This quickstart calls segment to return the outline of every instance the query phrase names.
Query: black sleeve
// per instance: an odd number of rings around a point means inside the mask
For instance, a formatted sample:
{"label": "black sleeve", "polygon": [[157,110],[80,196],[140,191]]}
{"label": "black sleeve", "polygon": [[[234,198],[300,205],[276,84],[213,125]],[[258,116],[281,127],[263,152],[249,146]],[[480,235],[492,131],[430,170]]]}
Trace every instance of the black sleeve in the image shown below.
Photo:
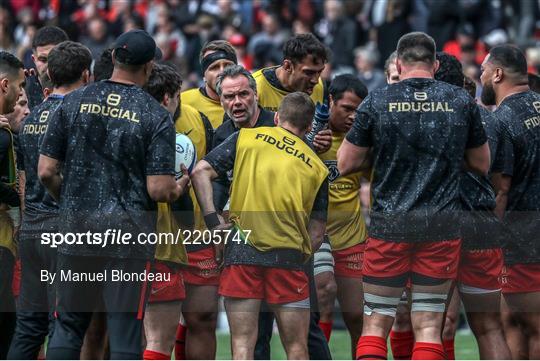
{"label": "black sleeve", "polygon": [[16,162],[17,170],[20,171],[25,171],[24,160],[24,149],[23,151],[24,146],[22,140],[21,142],[21,137],[19,137],[19,141],[16,150]]}
{"label": "black sleeve", "polygon": [[151,135],[151,140],[147,149],[146,164],[146,175],[175,175],[175,138],[176,134],[173,122],[169,114],[167,116],[163,117],[155,127]]}
{"label": "black sleeve", "polygon": [[51,116],[51,118],[48,123],[47,130],[43,138],[39,153],[64,162],[67,145],[67,121],[63,110],[63,106],[60,106]]}
{"label": "black sleeve", "polygon": [[11,187],[4,183],[0,182],[0,203],[4,203],[11,207],[19,207],[20,205],[20,199],[18,193]]}
{"label": "black sleeve", "polygon": [[0,164],[5,160],[3,159],[7,159],[9,155],[8,154],[10,147],[11,141],[11,137],[10,133],[6,130],[2,129],[0,129]]}
{"label": "black sleeve", "polygon": [[329,197],[328,193],[329,191],[329,185],[328,178],[326,178],[319,189],[317,194],[313,205],[311,214],[311,218],[319,220],[325,221],[327,220]]}
{"label": "black sleeve", "polygon": [[220,176],[212,181],[213,193],[213,198],[214,204],[218,211],[222,211],[226,204],[229,199],[230,193],[229,195],[230,183],[227,176]]}
{"label": "black sleeve", "polygon": [[236,148],[238,137],[240,132],[236,132],[230,136],[218,146],[209,153],[203,159],[208,162],[217,173],[221,176],[227,176],[227,171],[233,169],[235,161],[236,153]]}
{"label": "black sleeve", "polygon": [[487,136],[483,125],[479,107],[475,102],[471,99],[469,118],[469,126],[468,137],[466,147],[467,149],[480,147],[487,142]]}
{"label": "black sleeve", "polygon": [[200,115],[202,120],[205,131],[206,145],[206,149],[204,154],[208,154],[213,148],[214,129],[213,128],[211,123],[209,120],[203,113],[199,112]]}
{"label": "black sleeve", "polygon": [[357,146],[362,147],[372,147],[372,132],[374,115],[371,110],[371,97],[369,96],[363,101],[358,109],[357,109],[354,123],[349,131],[346,136],[347,141]]}
{"label": "black sleeve", "polygon": [[514,152],[512,138],[510,132],[506,127],[504,123],[501,123],[500,126],[501,126],[499,136],[498,144],[496,152],[495,159],[492,165],[492,172],[497,173],[501,173],[509,176],[513,176],[514,158]]}

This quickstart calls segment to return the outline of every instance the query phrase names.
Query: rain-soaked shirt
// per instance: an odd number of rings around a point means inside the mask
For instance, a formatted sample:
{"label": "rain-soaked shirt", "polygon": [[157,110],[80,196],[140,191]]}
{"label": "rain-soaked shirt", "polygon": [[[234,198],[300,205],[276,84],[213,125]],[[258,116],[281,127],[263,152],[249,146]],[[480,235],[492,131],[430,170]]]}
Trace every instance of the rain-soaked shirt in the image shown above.
{"label": "rain-soaked shirt", "polygon": [[493,172],[501,173],[512,177],[511,185],[508,195],[507,211],[504,219],[510,231],[511,235],[505,245],[505,262],[509,264],[520,263],[540,263],[540,95],[531,91],[511,95],[504,99],[494,113],[501,123],[502,138],[493,168]]}
{"label": "rain-soaked shirt", "polygon": [[356,119],[346,138],[351,143],[361,147],[371,147],[373,152],[372,205],[369,233],[370,237],[399,242],[439,241],[460,238],[458,212],[461,208],[459,196],[459,185],[465,150],[483,145],[487,140],[478,107],[474,101],[463,89],[443,82],[422,78],[404,80],[373,92],[364,100],[357,111]]}
{"label": "rain-soaked shirt", "polygon": [[131,234],[129,241],[103,246],[104,242],[86,242],[59,246],[58,251],[65,254],[147,259],[153,258],[156,245],[142,244],[136,240],[140,233],[155,232],[156,218],[156,203],[152,201],[147,191],[146,177],[150,175],[174,175],[175,147],[175,129],[169,113],[147,93],[137,86],[105,81],[101,81],[68,94],[61,106],[51,119],[41,147],[41,154],[63,161],[62,171],[63,179],[59,204],[61,221],[60,232],[91,232],[102,235],[109,229]]}
{"label": "rain-soaked shirt", "polygon": [[19,170],[25,171],[26,178],[25,185],[25,207],[22,229],[35,228],[41,229],[44,225],[43,220],[47,219],[56,218],[58,211],[58,205],[50,195],[39,180],[38,176],[39,148],[48,126],[50,119],[63,102],[63,96],[52,95],[47,98],[44,102],[36,106],[25,119],[20,132],[19,139],[19,145],[17,161]]}
{"label": "rain-soaked shirt", "polygon": [[[461,180],[460,187],[461,203],[463,208],[462,225],[462,237],[463,239],[462,248],[471,250],[500,247],[501,243],[505,241],[506,235],[502,224],[495,215],[494,211],[496,203],[496,197],[494,189],[489,176],[481,176],[471,172],[464,172]],[[500,137],[500,123],[492,113],[480,106],[480,111],[484,128],[487,134],[491,157],[491,163],[493,164],[496,155]]]}

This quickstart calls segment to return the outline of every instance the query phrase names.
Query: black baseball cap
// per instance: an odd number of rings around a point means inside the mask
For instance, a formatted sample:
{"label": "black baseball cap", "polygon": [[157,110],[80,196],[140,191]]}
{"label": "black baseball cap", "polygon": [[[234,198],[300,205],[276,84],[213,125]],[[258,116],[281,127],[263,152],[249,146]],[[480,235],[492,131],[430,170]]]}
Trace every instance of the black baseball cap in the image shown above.
{"label": "black baseball cap", "polygon": [[162,56],[162,51],[157,47],[153,38],[144,30],[131,30],[124,33],[119,36],[114,43],[113,48],[115,58],[122,63],[132,65],[140,65],[145,64],[153,59],[156,60],[160,60]]}

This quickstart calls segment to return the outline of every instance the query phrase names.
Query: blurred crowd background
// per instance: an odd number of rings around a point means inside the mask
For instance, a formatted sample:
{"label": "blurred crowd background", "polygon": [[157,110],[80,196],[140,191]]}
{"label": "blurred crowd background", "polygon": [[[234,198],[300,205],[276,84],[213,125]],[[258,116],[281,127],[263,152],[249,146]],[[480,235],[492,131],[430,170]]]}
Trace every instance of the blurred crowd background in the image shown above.
{"label": "blurred crowd background", "polygon": [[323,75],[326,81],[341,73],[356,73],[370,91],[385,84],[385,77],[382,69],[386,59],[394,49],[400,36],[410,31],[424,31],[433,36],[439,49],[454,55],[463,63],[465,74],[478,82],[480,64],[490,47],[503,43],[511,42],[521,46],[527,56],[531,73],[540,72],[540,0],[2,0],[0,10],[0,48],[16,54],[28,68],[34,66],[31,57],[32,38],[38,28],[44,25],[57,25],[64,29],[72,40],[79,41],[88,46],[96,60],[121,32],[140,27],[152,35],[163,52],[165,60],[176,65],[184,77],[184,89],[199,86],[202,81],[199,63],[199,51],[205,42],[217,39],[227,39],[237,50],[240,63],[250,70],[278,64],[282,61],[281,47],[291,34],[313,32],[332,50],[332,57]]}

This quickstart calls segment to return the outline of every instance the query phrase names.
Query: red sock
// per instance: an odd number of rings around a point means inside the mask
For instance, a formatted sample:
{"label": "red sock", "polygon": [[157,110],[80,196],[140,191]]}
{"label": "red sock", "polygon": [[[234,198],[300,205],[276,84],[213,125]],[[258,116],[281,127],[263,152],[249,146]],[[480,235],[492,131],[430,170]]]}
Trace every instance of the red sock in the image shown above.
{"label": "red sock", "polygon": [[165,354],[154,351],[149,350],[145,350],[143,354],[143,359],[146,360],[170,360],[170,355]]}
{"label": "red sock", "polygon": [[423,342],[416,342],[413,349],[412,360],[445,360],[446,358],[445,352],[442,344],[429,343]]}
{"label": "red sock", "polygon": [[443,347],[446,354],[447,359],[450,360],[455,360],[454,345],[454,339],[450,339],[448,340],[443,340]]}
{"label": "red sock", "polygon": [[319,321],[319,326],[323,332],[328,343],[329,339],[330,340],[332,329],[333,321],[326,322],[320,321]]}
{"label": "red sock", "polygon": [[375,336],[361,336],[359,339],[356,350],[356,360],[387,360],[387,344],[385,339],[381,337]]}
{"label": "red sock", "polygon": [[390,342],[393,358],[397,360],[411,360],[414,344],[414,334],[412,330],[400,332],[391,330],[390,335]]}
{"label": "red sock", "polygon": [[186,326],[180,323],[178,326],[176,335],[175,348],[174,347],[175,360],[184,360],[186,359],[185,350],[185,344],[187,328]]}

